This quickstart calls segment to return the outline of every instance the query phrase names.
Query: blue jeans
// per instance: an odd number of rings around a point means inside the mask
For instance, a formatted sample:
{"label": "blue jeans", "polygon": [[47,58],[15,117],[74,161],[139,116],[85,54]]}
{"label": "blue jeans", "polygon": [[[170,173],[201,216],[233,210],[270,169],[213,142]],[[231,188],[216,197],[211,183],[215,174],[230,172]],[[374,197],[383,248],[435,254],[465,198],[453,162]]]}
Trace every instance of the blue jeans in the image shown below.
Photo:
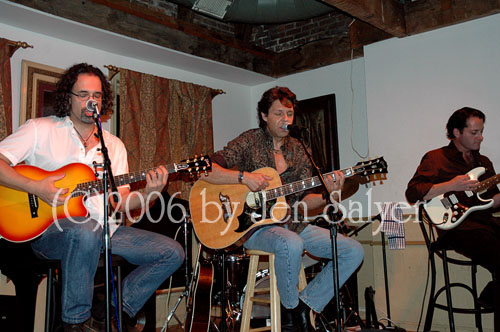
{"label": "blue jeans", "polygon": [[[316,312],[321,312],[334,296],[332,262],[330,261],[316,277],[299,294],[298,287],[298,278],[301,266],[303,250],[307,250],[311,255],[322,258],[331,258],[331,243],[329,230],[313,225],[309,225],[299,234],[280,226],[269,226],[258,229],[244,244],[244,248],[262,250],[275,254],[275,267],[277,278],[277,286],[281,301],[284,307],[288,309],[295,308],[298,304],[300,299]],[[337,238],[338,254],[339,282],[341,287],[363,261],[364,252],[360,243],[350,238],[339,234]]]}
{"label": "blue jeans", "polygon": [[[59,230],[54,222],[41,237],[32,243],[32,248],[38,256],[49,259],[56,259],[61,261],[62,275],[62,320],[67,323],[74,324],[83,322],[89,318],[92,302],[94,279],[102,247],[102,228],[93,220],[83,223],[75,223],[65,219],[58,222],[63,231]],[[161,283],[179,268],[184,258],[184,252],[182,246],[174,240],[162,235],[130,227],[120,226],[111,238],[111,245],[112,253],[121,256],[129,262],[137,266],[123,281],[123,309],[130,317],[134,317]]]}

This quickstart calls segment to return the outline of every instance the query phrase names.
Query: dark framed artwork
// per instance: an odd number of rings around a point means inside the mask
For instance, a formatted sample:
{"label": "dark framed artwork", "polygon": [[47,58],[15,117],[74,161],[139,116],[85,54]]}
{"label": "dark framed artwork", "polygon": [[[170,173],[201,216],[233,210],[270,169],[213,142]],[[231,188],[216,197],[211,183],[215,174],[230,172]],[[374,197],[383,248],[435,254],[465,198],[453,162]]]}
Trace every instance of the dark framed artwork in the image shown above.
{"label": "dark framed artwork", "polygon": [[330,94],[322,96],[299,101],[298,108],[295,114],[295,121],[297,125],[307,127],[308,131],[305,135],[306,142],[311,148],[314,159],[317,165],[325,172],[340,168],[338,140],[337,121],[336,113],[335,94]]}
{"label": "dark framed artwork", "polygon": [[56,84],[64,72],[63,69],[25,60],[22,61],[21,82],[20,120],[20,126],[27,120],[33,118],[54,115],[55,94]]}

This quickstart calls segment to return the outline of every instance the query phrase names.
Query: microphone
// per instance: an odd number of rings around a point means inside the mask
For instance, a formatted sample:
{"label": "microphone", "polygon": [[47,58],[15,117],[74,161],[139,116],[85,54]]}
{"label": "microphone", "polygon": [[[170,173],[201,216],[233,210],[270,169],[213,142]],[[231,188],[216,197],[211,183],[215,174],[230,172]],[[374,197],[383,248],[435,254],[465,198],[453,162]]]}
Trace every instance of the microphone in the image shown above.
{"label": "microphone", "polygon": [[86,104],[86,109],[92,112],[93,112],[93,117],[94,119],[99,117],[99,114],[98,105],[97,101],[93,100],[94,99],[89,99]]}
{"label": "microphone", "polygon": [[289,132],[291,136],[297,136],[308,130],[308,128],[292,124],[291,124],[286,123],[282,125],[281,128]]}

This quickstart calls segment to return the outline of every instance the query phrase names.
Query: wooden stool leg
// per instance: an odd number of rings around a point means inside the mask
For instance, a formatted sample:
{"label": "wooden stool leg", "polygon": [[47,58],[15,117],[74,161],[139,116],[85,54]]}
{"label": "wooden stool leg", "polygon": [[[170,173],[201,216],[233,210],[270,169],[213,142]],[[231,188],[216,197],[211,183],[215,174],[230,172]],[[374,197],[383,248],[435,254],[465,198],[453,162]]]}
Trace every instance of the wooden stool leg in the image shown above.
{"label": "wooden stool leg", "polygon": [[307,284],[304,268],[303,264],[302,266],[301,264],[301,269],[299,275],[299,282],[298,287],[299,291],[301,291],[306,288]]}
{"label": "wooden stool leg", "polygon": [[252,303],[251,299],[254,295],[255,286],[257,270],[259,261],[259,256],[255,255],[251,255],[250,259],[247,279],[247,283],[245,291],[245,297],[243,307],[242,319],[241,326],[241,332],[248,332],[250,328],[250,320],[252,312]]}
{"label": "wooden stool leg", "polygon": [[269,259],[270,285],[270,294],[271,328],[271,332],[281,332],[281,323],[280,312],[281,310],[279,293],[278,293],[276,276],[275,271],[275,256],[270,254]]}

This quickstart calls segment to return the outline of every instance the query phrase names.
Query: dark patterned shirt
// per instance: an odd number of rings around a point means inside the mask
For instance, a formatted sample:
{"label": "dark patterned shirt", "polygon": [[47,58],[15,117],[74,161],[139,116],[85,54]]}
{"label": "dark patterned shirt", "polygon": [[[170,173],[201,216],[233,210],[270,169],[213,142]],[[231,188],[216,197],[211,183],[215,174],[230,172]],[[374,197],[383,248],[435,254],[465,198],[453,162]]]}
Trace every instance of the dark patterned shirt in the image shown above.
{"label": "dark patterned shirt", "polygon": [[[260,168],[269,167],[276,169],[274,154],[273,138],[267,129],[256,128],[247,131],[228,143],[224,149],[215,153],[212,160],[221,166],[230,169],[234,167],[241,171],[252,172]],[[281,147],[282,153],[287,165],[287,169],[280,175],[283,184],[285,184],[311,177],[312,173],[310,162],[301,144],[297,139],[287,136],[284,143]],[[287,223],[290,230],[300,233],[306,226],[301,220],[289,220]],[[311,193],[311,190],[286,196],[289,206],[291,206],[296,202],[301,200],[306,194]]]}

